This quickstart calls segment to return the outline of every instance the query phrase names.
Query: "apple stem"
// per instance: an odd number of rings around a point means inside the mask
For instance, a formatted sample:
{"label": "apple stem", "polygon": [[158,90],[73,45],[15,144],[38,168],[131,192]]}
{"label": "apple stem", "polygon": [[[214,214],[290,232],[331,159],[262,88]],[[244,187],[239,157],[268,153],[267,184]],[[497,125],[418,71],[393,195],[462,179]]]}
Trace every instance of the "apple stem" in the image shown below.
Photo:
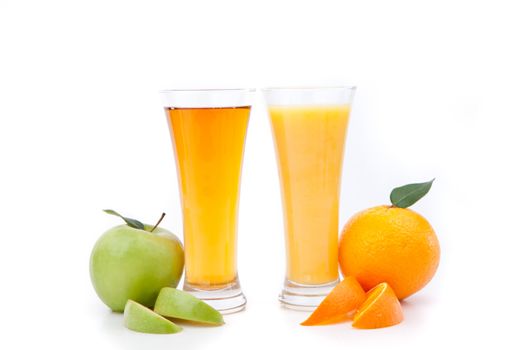
{"label": "apple stem", "polygon": [[151,232],[153,232],[161,222],[165,216],[166,214],[163,212],[161,216],[155,225],[150,231]]}

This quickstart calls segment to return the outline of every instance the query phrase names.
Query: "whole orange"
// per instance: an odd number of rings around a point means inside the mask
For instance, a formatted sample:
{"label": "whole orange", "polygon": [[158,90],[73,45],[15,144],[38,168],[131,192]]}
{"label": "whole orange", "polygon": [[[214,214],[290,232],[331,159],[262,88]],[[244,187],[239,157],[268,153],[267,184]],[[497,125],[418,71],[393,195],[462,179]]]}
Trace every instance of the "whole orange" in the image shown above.
{"label": "whole orange", "polygon": [[393,289],[399,299],[403,299],[422,289],[433,277],[437,269],[440,258],[440,249],[438,240],[433,229],[427,220],[413,210],[384,205],[371,208],[360,212],[353,216],[343,228],[339,245],[339,259],[340,267],[344,276],[354,276],[366,291],[383,282],[387,282]]}

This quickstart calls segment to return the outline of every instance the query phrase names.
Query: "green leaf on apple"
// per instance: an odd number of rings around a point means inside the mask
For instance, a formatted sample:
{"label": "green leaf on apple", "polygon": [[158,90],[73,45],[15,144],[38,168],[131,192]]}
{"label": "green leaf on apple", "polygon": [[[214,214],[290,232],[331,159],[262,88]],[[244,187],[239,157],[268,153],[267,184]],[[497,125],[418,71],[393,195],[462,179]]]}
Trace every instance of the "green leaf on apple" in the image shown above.
{"label": "green leaf on apple", "polygon": [[135,219],[130,218],[122,216],[122,215],[111,209],[105,209],[104,212],[111,215],[117,216],[121,218],[125,221],[128,226],[138,229],[145,230],[145,227],[143,223]]}

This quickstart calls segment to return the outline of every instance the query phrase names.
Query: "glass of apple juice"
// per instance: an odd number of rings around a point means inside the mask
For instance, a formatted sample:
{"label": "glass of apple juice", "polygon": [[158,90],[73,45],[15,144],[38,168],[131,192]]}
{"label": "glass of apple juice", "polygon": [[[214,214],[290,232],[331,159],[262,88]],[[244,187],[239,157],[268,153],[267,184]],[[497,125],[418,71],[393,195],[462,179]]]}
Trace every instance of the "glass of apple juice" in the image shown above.
{"label": "glass of apple juice", "polygon": [[241,289],[237,272],[236,257],[237,222],[241,172],[245,140],[254,91],[250,89],[209,89],[207,90],[166,90],[161,92],[176,161],[183,221],[185,256],[185,276],[183,289],[193,294],[223,313],[233,313],[244,309],[246,301]]}

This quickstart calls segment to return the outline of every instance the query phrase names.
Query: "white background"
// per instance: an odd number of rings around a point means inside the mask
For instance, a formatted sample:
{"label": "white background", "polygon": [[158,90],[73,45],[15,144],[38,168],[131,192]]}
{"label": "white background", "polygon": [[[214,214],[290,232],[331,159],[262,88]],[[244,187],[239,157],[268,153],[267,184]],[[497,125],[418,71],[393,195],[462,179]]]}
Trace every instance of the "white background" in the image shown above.
{"label": "white background", "polygon": [[[269,348],[320,349],[378,348],[401,349],[490,346],[523,348],[524,283],[523,166],[525,99],[524,12],[517,2],[497,1],[259,1],[45,1],[1,0],[0,5],[0,276],[0,348],[179,349],[265,349]],[[282,85],[356,85],[358,89],[349,129],[342,193],[341,224],[356,211],[387,202],[390,189],[401,184],[437,178],[431,192],[413,208],[431,221],[443,246],[441,264],[432,283],[404,303],[405,322],[389,329],[364,331],[353,329],[349,323],[326,327],[300,327],[306,314],[281,309],[276,298],[283,280],[284,256],[279,187],[268,120],[260,95],[252,112],[246,146],[240,210],[239,267],[242,284],[249,303],[245,312],[227,317],[224,328],[187,327],[179,335],[159,336],[134,333],[123,328],[121,315],[110,313],[93,292],[88,273],[89,253],[95,241],[107,228],[120,223],[100,210],[109,207],[152,224],[163,210],[169,214],[162,225],[182,236],[175,167],[165,119],[157,91],[166,87],[258,87]]]}

